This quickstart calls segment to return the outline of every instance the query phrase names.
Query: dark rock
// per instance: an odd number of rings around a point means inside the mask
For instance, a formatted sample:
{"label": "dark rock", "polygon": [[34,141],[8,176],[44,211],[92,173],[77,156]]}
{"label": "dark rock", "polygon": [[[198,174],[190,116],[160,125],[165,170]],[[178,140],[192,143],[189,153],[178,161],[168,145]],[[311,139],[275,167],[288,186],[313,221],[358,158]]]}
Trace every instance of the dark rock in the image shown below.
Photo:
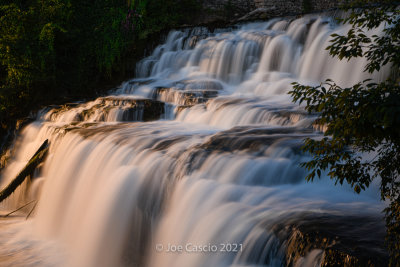
{"label": "dark rock", "polygon": [[[266,147],[276,143],[292,139],[296,139],[301,140],[305,134],[312,134],[312,130],[292,127],[284,127],[286,128],[279,127],[275,128],[259,127],[257,128],[245,126],[241,126],[239,127],[235,127],[229,130],[220,132],[214,135],[205,143],[200,146],[202,148],[208,150],[233,151],[244,150],[251,152],[263,152]],[[294,151],[299,151],[300,141],[298,146],[294,146]]]}
{"label": "dark rock", "polygon": [[280,127],[274,128],[247,126],[242,126],[240,127],[235,127],[229,130],[216,133],[209,138],[203,143],[189,148],[182,159],[182,164],[187,175],[200,168],[210,155],[214,153],[216,154],[229,152],[230,153],[245,153],[250,156],[265,155],[267,148],[271,145],[289,147],[292,154],[297,154],[301,153],[301,141],[304,137],[304,135],[312,135],[312,130],[300,129],[293,127]]}
{"label": "dark rock", "polygon": [[220,90],[223,90],[223,87],[221,83],[217,81],[208,80],[202,81],[183,80],[176,83],[170,87],[158,87],[154,90],[152,98],[155,99],[181,106],[192,106],[198,104],[207,102],[209,99],[217,97]]}
{"label": "dark rock", "polygon": [[132,85],[138,86],[145,85],[149,84],[155,81],[154,79],[142,78],[143,79],[138,78],[137,79],[133,79],[129,81],[129,84]]}
{"label": "dark rock", "polygon": [[287,16],[300,15],[305,13],[331,10],[339,7],[345,1],[312,0],[308,1],[304,0],[290,0],[286,1],[276,0],[239,0],[235,1],[227,0],[218,0],[214,1],[206,0],[207,1],[202,1],[203,11],[197,19],[195,19],[195,24],[202,24],[209,25],[213,24],[228,25],[243,21],[265,20],[269,18]]}
{"label": "dark rock", "polygon": [[138,120],[149,121],[158,120],[164,112],[164,103],[156,100],[148,99],[133,99],[117,97],[107,97],[103,99],[103,104],[108,107],[113,106],[117,107],[121,105],[127,106],[129,108],[125,108],[123,119],[123,121],[137,121],[136,117],[137,117],[136,113],[139,112],[143,114],[142,118]]}
{"label": "dark rock", "polygon": [[[111,109],[120,109],[122,112],[122,118],[119,118],[118,121],[128,122],[129,121],[147,121],[158,120],[164,112],[164,103],[150,99],[138,99],[115,96],[108,96],[110,97],[98,98],[97,103],[89,108],[85,108],[75,115],[74,122],[83,122],[90,119],[96,112],[102,114],[94,120],[97,122],[105,121]],[[67,111],[78,106],[78,104],[67,104],[53,109],[49,118],[53,121],[57,120],[60,113]],[[85,107],[84,105],[80,107]]]}
{"label": "dark rock", "polygon": [[345,216],[326,214],[309,214],[298,217],[294,217],[290,219],[286,219],[284,223],[276,226],[274,230],[277,235],[286,245],[286,266],[295,266],[299,259],[306,257],[308,253],[315,249],[322,250],[321,266],[387,266],[388,262],[388,253],[385,248],[384,242],[385,230],[383,218],[362,216]]}

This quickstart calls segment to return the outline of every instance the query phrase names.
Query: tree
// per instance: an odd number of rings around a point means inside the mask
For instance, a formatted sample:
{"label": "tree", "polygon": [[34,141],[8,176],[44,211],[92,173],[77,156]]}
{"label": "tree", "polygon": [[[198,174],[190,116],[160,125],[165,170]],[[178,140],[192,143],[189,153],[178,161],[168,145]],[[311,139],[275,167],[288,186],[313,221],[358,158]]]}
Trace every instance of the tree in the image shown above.
{"label": "tree", "polygon": [[32,111],[37,110],[44,105],[59,103],[94,96],[126,79],[134,69],[135,62],[141,58],[150,44],[160,38],[160,33],[171,28],[192,23],[194,14],[202,9],[199,0],[54,0],[0,0],[0,155],[11,129],[16,125],[16,121],[25,117]]}
{"label": "tree", "polygon": [[[312,160],[302,164],[309,172],[306,180],[313,180],[316,176],[320,177],[323,171],[328,171],[328,175],[338,183],[348,182],[358,194],[367,188],[374,179],[380,179],[380,191],[382,200],[388,201],[388,206],[385,210],[387,233],[386,242],[389,250],[391,266],[400,266],[400,84],[398,76],[400,63],[400,25],[398,3],[391,1],[386,0],[378,2],[366,1],[354,2],[350,8],[364,4],[363,8],[351,9],[350,15],[340,22],[351,24],[351,29],[344,35],[332,34],[331,44],[327,49],[332,56],[348,60],[354,57],[365,57],[368,61],[364,71],[371,73],[378,71],[385,65],[390,65],[392,74],[384,81],[376,83],[370,80],[361,81],[349,88],[342,88],[333,81],[328,80],[318,86],[309,86],[293,83],[293,89],[290,93],[294,102],[305,103],[307,112],[319,113],[318,123],[326,126],[323,139],[318,140],[307,138],[303,147],[304,151],[309,152],[313,156]],[[367,31],[383,26],[382,34],[370,36]],[[373,155],[372,159],[367,159],[366,154]]]}

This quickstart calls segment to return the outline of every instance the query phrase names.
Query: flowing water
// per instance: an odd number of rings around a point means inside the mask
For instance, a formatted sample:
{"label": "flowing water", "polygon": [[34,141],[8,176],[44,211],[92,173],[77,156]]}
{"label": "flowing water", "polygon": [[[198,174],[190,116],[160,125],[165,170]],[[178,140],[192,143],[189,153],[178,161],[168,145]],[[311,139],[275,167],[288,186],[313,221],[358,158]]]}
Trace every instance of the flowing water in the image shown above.
{"label": "flowing water", "polygon": [[[136,78],[126,82],[107,96],[85,103],[74,103],[42,110],[35,121],[24,129],[15,143],[15,155],[2,174],[1,187],[5,186],[23,167],[44,140],[50,139],[50,151],[45,161],[35,173],[32,182],[25,182],[1,207],[3,214],[33,200],[40,200],[30,218],[25,221],[25,216],[33,207],[28,205],[17,215],[0,221],[0,266],[65,266],[82,267],[135,266],[163,267],[242,266],[285,266],[285,249],[288,243],[276,230],[276,226],[309,215],[354,216],[380,218],[383,205],[380,201],[376,184],[360,195],[354,194],[348,185],[336,185],[325,176],[311,184],[305,181],[306,172],[298,164],[310,158],[301,152],[302,140],[307,137],[321,137],[321,129],[314,125],[315,114],[307,114],[302,107],[292,103],[288,94],[294,81],[309,84],[317,84],[329,77],[345,87],[370,77],[363,72],[365,59],[342,62],[330,57],[324,48],[329,45],[329,35],[335,32],[344,33],[348,26],[337,26],[330,17],[307,16],[299,19],[275,19],[267,22],[246,24],[211,32],[204,27],[170,32],[164,43],[156,48],[152,55],[138,63]],[[298,262],[296,266],[317,266],[321,260],[321,250],[314,250]],[[385,76],[383,71],[371,77],[377,80]]]}

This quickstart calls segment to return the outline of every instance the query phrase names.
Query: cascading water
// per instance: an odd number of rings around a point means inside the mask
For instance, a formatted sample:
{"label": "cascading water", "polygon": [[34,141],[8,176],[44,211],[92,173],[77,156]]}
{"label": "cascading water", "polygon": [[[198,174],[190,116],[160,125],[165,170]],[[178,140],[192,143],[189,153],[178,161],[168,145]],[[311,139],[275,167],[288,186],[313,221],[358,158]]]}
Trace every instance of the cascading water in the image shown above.
{"label": "cascading water", "polygon": [[[153,54],[138,64],[136,78],[125,83],[110,95],[91,102],[72,104],[43,110],[35,121],[26,127],[17,140],[14,158],[2,173],[1,186],[5,186],[25,164],[44,140],[50,139],[49,155],[31,183],[24,183],[1,207],[3,211],[12,210],[32,200],[39,200],[33,216],[26,221],[19,216],[0,221],[0,266],[71,266],[75,267],[114,266],[169,266],[173,267],[232,266],[280,266],[289,263],[284,252],[291,240],[285,234],[285,222],[303,218],[304,214],[315,216],[327,215],[354,216],[380,219],[382,207],[375,185],[360,195],[355,195],[347,185],[336,186],[325,176],[312,183],[305,183],[306,173],[298,164],[308,158],[300,149],[304,137],[319,137],[322,133],[313,124],[315,117],[290,101],[291,82],[316,84],[330,77],[345,87],[369,77],[363,71],[365,59],[342,62],[332,59],[324,49],[328,45],[330,33],[346,31],[347,26],[337,26],[330,17],[307,16],[299,19],[275,19],[268,22],[247,24],[210,33],[206,28],[172,31],[163,44],[156,48]],[[296,266],[317,266],[324,255],[320,250],[313,250],[296,262]],[[372,78],[379,79],[387,74],[383,70]]]}

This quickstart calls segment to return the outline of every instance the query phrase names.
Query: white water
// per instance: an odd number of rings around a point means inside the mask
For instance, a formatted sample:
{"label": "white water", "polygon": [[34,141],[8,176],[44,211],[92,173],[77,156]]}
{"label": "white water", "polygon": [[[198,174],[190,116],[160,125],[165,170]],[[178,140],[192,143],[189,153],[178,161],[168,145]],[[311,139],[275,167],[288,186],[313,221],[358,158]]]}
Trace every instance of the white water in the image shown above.
{"label": "white water", "polygon": [[[5,212],[31,200],[40,199],[33,216],[26,222],[18,218],[2,222],[0,227],[0,266],[71,266],[75,267],[114,266],[169,266],[173,267],[218,266],[279,266],[284,264],[284,245],[273,232],[273,226],[301,213],[379,216],[382,208],[375,185],[360,195],[354,194],[348,185],[336,186],[326,177],[312,183],[305,183],[306,172],[297,165],[308,158],[298,150],[304,137],[322,135],[312,126],[314,118],[290,100],[291,81],[316,84],[330,77],[345,87],[369,77],[363,70],[365,59],[341,62],[331,58],[325,50],[331,33],[346,31],[346,26],[337,27],[330,18],[311,16],[291,21],[273,20],[263,23],[254,23],[212,33],[203,28],[170,32],[165,43],[156,48],[153,54],[138,64],[137,79],[126,82],[110,96],[90,102],[41,111],[36,122],[26,127],[17,140],[15,157],[2,174],[1,186],[6,185],[26,163],[45,139],[50,139],[50,153],[31,184],[24,184],[1,207]],[[164,102],[164,114],[152,122],[141,122],[146,112],[144,98],[151,98]],[[321,251],[315,250],[299,262],[299,266],[313,266],[321,260]],[[241,245],[238,252],[220,252],[221,244]],[[195,245],[207,248],[218,246],[218,252],[193,252]],[[169,245],[182,246],[183,252],[165,252]],[[371,78],[378,79],[385,75],[385,70]]]}

